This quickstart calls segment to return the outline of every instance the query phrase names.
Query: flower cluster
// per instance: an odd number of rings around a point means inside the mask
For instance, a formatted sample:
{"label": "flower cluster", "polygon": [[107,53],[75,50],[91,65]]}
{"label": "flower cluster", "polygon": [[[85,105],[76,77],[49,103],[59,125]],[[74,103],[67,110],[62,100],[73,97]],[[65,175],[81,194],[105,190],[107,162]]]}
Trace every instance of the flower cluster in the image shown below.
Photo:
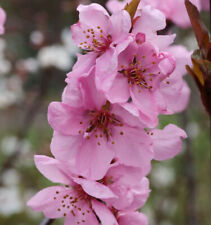
{"label": "flower cluster", "polygon": [[111,17],[104,8],[97,4],[78,6],[79,16],[79,22],[71,27],[72,37],[76,45],[81,48],[84,54],[78,54],[78,59],[71,72],[67,75],[66,83],[61,102],[52,102],[49,107],[48,114],[48,120],[54,131],[51,146],[51,152],[55,158],[44,156],[35,156],[35,163],[40,172],[50,180],[56,183],[65,184],[61,186],[53,186],[45,189],[36,194],[27,204],[35,211],[42,211],[49,218],[65,217],[65,225],[75,224],[94,225],[131,225],[135,224],[146,225],[148,220],[145,215],[136,211],[145,204],[150,192],[147,176],[151,168],[151,160],[165,160],[173,157],[179,153],[182,147],[182,138],[186,138],[186,132],[171,123],[162,130],[154,128],[158,125],[158,115],[163,114],[171,114],[182,111],[186,107],[189,96],[189,90],[183,79],[185,68],[189,54],[182,46],[168,46],[173,42],[175,35],[158,35],[157,31],[164,29],[166,25],[166,19],[162,12],[147,5],[142,8],[132,22],[129,13],[125,10],[116,11]]}
{"label": "flower cluster", "polygon": [[[149,4],[163,12],[165,14],[166,18],[170,20],[177,25],[183,28],[188,27],[191,25],[185,6],[184,1],[185,0],[141,0],[139,7],[140,9],[144,6]],[[122,0],[124,1],[116,0],[109,0],[107,4],[109,11],[114,12],[115,12],[124,8],[125,4],[130,2],[132,0]],[[196,5],[199,10],[203,9],[205,10],[209,10],[209,1],[207,0],[191,0],[192,3]]]}

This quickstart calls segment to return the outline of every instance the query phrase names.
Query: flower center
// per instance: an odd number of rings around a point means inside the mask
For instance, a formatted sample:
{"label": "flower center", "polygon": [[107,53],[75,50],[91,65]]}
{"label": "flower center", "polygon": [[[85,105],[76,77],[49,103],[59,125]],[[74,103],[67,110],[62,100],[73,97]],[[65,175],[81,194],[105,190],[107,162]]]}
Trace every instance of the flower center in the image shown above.
{"label": "flower center", "polygon": [[84,192],[80,185],[77,185],[73,187],[66,186],[67,190],[65,192],[61,192],[57,191],[56,192],[53,198],[57,203],[58,206],[57,211],[61,213],[61,216],[67,216],[69,213],[73,216],[78,218],[78,220],[77,224],[83,223],[87,222],[85,220],[85,216],[86,214],[91,212],[91,197]]}
{"label": "flower center", "polygon": [[[142,65],[141,65],[140,61],[136,59],[136,56],[134,56],[132,63],[131,62],[127,68],[124,67],[126,66],[122,65],[122,70],[118,72],[124,74],[122,75],[128,79],[128,83],[130,86],[131,87],[134,85],[136,85],[140,88],[145,88],[149,90],[152,89],[153,73],[151,73],[149,68],[147,68]],[[155,64],[154,60],[152,63],[152,66],[156,65]],[[147,57],[143,56],[143,60],[144,59]]]}
{"label": "flower center", "polygon": [[85,37],[85,41],[80,43],[80,48],[87,51],[93,51],[99,53],[105,52],[109,47],[112,42],[112,36],[110,35],[105,34],[105,33],[101,28],[100,26],[96,26],[98,27],[94,29],[92,28],[85,29],[84,28],[83,33]]}
{"label": "flower center", "polygon": [[112,126],[122,126],[122,124],[115,116],[115,115],[110,113],[110,102],[107,101],[105,105],[103,106],[102,106],[101,110],[93,110],[89,112],[89,117],[90,115],[91,119],[89,123],[89,127],[86,130],[87,133],[91,133],[93,131],[97,133],[99,131],[101,132],[100,137],[106,136],[107,140],[112,136],[111,127]]}

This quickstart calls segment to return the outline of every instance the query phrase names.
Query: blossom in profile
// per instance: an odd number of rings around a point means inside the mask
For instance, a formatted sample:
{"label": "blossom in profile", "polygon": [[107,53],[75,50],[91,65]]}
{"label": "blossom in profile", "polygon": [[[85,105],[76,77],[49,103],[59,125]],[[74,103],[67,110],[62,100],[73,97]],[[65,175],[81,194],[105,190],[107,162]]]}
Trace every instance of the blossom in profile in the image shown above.
{"label": "blossom in profile", "polygon": [[5,29],[4,30],[4,26],[6,19],[6,14],[4,10],[0,7],[0,35],[4,33]]}

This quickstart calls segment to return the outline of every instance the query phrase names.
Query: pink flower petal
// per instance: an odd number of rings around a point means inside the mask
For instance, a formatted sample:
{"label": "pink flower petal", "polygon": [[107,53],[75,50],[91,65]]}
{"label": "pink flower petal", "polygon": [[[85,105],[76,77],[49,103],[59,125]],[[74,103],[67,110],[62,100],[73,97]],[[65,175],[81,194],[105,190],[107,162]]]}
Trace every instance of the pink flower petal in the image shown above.
{"label": "pink flower petal", "polygon": [[58,102],[53,102],[49,105],[48,112],[48,121],[52,128],[58,132],[65,135],[78,135],[80,131],[84,131],[88,123],[89,122],[85,120],[85,118],[83,114],[83,109],[69,107],[68,105]]}
{"label": "pink flower petal", "polygon": [[111,103],[126,103],[128,100],[130,96],[128,85],[128,82],[126,78],[124,78],[122,74],[118,74],[113,82],[113,84],[109,90],[110,91],[106,92],[106,96]]}
{"label": "pink flower petal", "polygon": [[[47,178],[53,182],[57,183],[68,184],[66,185],[70,184],[70,178],[68,177],[68,173],[67,170],[65,174],[64,170],[65,172],[65,165],[64,168],[61,168],[61,163],[59,163],[56,159],[45,156],[39,155],[35,155],[34,158],[37,169]],[[69,176],[71,175],[70,173]]]}
{"label": "pink flower petal", "polygon": [[95,200],[92,201],[92,206],[95,212],[99,218],[100,220],[102,225],[118,225],[118,223],[117,223],[116,219],[112,213],[106,206],[106,205],[103,204]]}
{"label": "pink flower petal", "polygon": [[4,10],[0,7],[0,35],[4,33],[5,29],[4,28],[4,24],[6,20],[6,14]]}
{"label": "pink flower petal", "polygon": [[62,217],[64,216],[62,210],[62,205],[61,201],[62,197],[69,193],[69,189],[68,191],[65,187],[59,186],[51,186],[53,187],[46,188],[42,190],[39,192],[27,202],[27,205],[35,211],[43,211],[46,217],[51,218],[57,218]]}
{"label": "pink flower petal", "polygon": [[96,84],[97,88],[103,91],[109,90],[112,85],[115,78],[118,64],[117,59],[117,54],[113,48],[110,48],[102,55],[96,60],[96,70],[95,74],[96,78]]}
{"label": "pink flower petal", "polygon": [[143,6],[140,17],[135,23],[133,29],[133,33],[136,34],[140,32],[142,32],[146,34],[146,38],[148,41],[148,35],[150,35],[154,32],[164,29],[166,25],[166,19],[164,14],[160,11],[151,7],[152,6],[148,5],[144,7]]}
{"label": "pink flower petal", "polygon": [[79,178],[75,178],[74,181],[82,186],[83,189],[87,194],[96,198],[102,199],[117,198],[117,196],[106,186],[102,184],[95,181],[88,180]]}
{"label": "pink flower petal", "polygon": [[109,148],[112,148],[115,152],[116,156],[119,160],[122,163],[129,166],[133,166],[142,168],[144,172],[144,174],[148,173],[150,169],[150,162],[152,158],[151,143],[151,142],[145,131],[140,129],[128,127],[126,124],[125,126],[121,127],[115,127],[115,129],[113,133],[114,144]]}
{"label": "pink flower petal", "polygon": [[114,152],[112,152],[111,148],[110,150],[107,144],[107,140],[103,140],[105,139],[103,138],[99,140],[93,136],[88,140],[85,137],[80,149],[78,150],[77,157],[76,165],[78,170],[81,175],[92,180],[98,180],[102,179],[110,165],[110,163],[112,160],[114,156]]}
{"label": "pink flower petal", "polygon": [[115,42],[120,42],[120,41],[125,39],[128,35],[131,28],[131,20],[130,16],[128,12],[124,10],[122,10],[114,14],[110,17],[112,25],[111,29],[112,39]]}
{"label": "pink flower petal", "polygon": [[154,128],[152,137],[153,143],[154,159],[159,161],[166,160],[172,158],[178,154],[182,149],[182,142],[181,138],[187,138],[185,131],[176,126],[172,124],[171,124],[167,126],[162,130],[155,129]]}
{"label": "pink flower petal", "polygon": [[78,149],[80,148],[83,138],[82,136],[66,136],[61,134],[57,132],[54,132],[54,133],[51,144],[51,151],[52,153],[55,157],[56,158],[60,160],[66,160],[75,159],[77,152]]}
{"label": "pink flower petal", "polygon": [[119,215],[118,220],[118,224],[121,225],[148,225],[148,221],[147,217],[143,214],[138,212],[125,212],[127,213],[123,213]]}

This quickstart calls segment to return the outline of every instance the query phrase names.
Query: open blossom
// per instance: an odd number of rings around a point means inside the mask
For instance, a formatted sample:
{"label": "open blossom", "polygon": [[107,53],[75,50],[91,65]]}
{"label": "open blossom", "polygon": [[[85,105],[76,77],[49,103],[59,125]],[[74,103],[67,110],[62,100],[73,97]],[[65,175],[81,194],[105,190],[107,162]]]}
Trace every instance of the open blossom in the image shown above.
{"label": "open blossom", "polygon": [[[185,7],[184,0],[141,0],[139,7],[139,9],[143,9],[141,8],[146,5],[150,5],[154,8],[156,8],[163,12],[165,14],[166,18],[172,21],[179,26],[183,27],[187,27],[190,26],[190,21]],[[107,8],[113,13],[120,10],[124,8],[127,2],[128,3],[132,1],[130,0],[119,1],[117,0],[109,0],[107,4]],[[206,10],[207,8],[208,0],[202,0],[202,4],[199,0],[191,0],[191,2],[197,6],[200,11],[201,7],[201,3]]]}
{"label": "open blossom", "polygon": [[4,33],[4,25],[6,18],[6,14],[2,8],[0,6],[0,35]]}
{"label": "open blossom", "polygon": [[94,70],[86,77],[81,77],[77,82],[69,76],[68,81],[69,83],[64,92],[62,102],[54,102],[49,105],[48,118],[50,124],[55,131],[51,146],[51,151],[57,159],[67,160],[71,158],[76,158],[76,166],[78,170],[83,176],[99,180],[108,168],[113,158],[117,158],[122,164],[141,167],[147,174],[150,169],[150,161],[152,157],[151,147],[152,143],[150,138],[145,131],[141,122],[136,114],[138,114],[130,105],[122,106],[108,102],[104,95],[96,89],[94,79]]}
{"label": "open blossom", "polygon": [[79,5],[78,9],[79,13],[79,22],[71,27],[72,38],[76,45],[87,52],[87,54],[83,56],[79,57],[78,61],[75,66],[74,71],[78,73],[80,71],[87,72],[91,67],[96,65],[96,72],[100,75],[104,76],[104,71],[108,71],[113,74],[115,72],[117,65],[117,57],[120,52],[125,49],[132,39],[132,38],[129,32],[131,28],[131,21],[130,16],[127,11],[123,10],[116,13],[111,16],[108,13],[103,7],[94,3],[87,6],[83,5]]}
{"label": "open blossom", "polygon": [[160,95],[161,82],[167,78],[171,74],[175,67],[175,61],[172,55],[166,52],[158,52],[151,43],[144,42],[145,38],[144,34],[140,33],[136,35],[136,42],[131,43],[119,56],[118,61],[118,73],[117,71],[116,76],[112,81],[112,86],[108,89],[104,88],[104,83],[101,84],[100,89],[104,91],[106,96],[110,102],[115,103],[126,103],[131,96],[132,102],[140,111],[140,116],[142,120],[146,125],[154,127],[158,121],[157,117],[161,111],[160,108],[164,111],[166,107],[164,103],[161,107],[161,102],[162,98]]}
{"label": "open blossom", "polygon": [[117,158],[122,163],[129,166],[141,167],[144,175],[150,171],[150,162],[155,154],[166,154],[166,159],[175,155],[181,150],[181,146],[173,143],[181,143],[181,137],[185,138],[186,134],[178,127],[173,127],[167,138],[172,137],[172,142],[162,143],[166,136],[165,129],[160,132],[159,141],[167,151],[163,153],[161,149],[156,148],[153,137],[153,129],[149,132],[145,131],[140,119],[140,113],[131,103],[119,104],[110,104],[101,91],[97,91],[94,80],[94,70],[88,75],[86,74],[78,80],[73,77],[67,77],[68,84],[63,94],[63,102],[52,102],[49,107],[48,118],[50,124],[55,131],[51,145],[51,151],[56,158],[61,160],[76,159],[76,169],[85,177],[93,179],[101,179],[103,174],[107,171],[112,159]]}
{"label": "open blossom", "polygon": [[[138,219],[142,214],[135,216],[132,211],[123,213],[114,208],[109,208],[104,204],[106,200],[118,198],[118,196],[114,193],[110,187],[114,183],[118,183],[122,187],[125,185],[129,185],[126,181],[134,183],[135,179],[140,179],[140,175],[135,168],[124,168],[124,166],[115,166],[114,170],[111,169],[107,175],[101,181],[94,181],[85,179],[75,173],[74,166],[69,163],[44,156],[35,156],[35,162],[37,167],[43,175],[53,182],[62,183],[66,186],[53,186],[40,191],[26,204],[36,211],[43,211],[45,215],[50,218],[54,218],[65,217],[65,225],[73,224],[73,225],[82,223],[86,225],[95,224],[99,224],[99,223],[95,215],[97,215],[101,221],[101,223],[106,225],[105,221],[112,221],[112,224],[124,225],[125,217],[133,215]],[[143,186],[138,192],[148,192],[148,187]],[[123,198],[127,198],[129,196],[120,196]],[[123,172],[127,172],[125,178]],[[133,193],[132,189],[127,191]],[[104,218],[103,215],[107,215],[107,218]],[[144,203],[146,199],[144,195]],[[115,216],[111,211],[115,212]],[[133,195],[138,195],[137,193]]]}

